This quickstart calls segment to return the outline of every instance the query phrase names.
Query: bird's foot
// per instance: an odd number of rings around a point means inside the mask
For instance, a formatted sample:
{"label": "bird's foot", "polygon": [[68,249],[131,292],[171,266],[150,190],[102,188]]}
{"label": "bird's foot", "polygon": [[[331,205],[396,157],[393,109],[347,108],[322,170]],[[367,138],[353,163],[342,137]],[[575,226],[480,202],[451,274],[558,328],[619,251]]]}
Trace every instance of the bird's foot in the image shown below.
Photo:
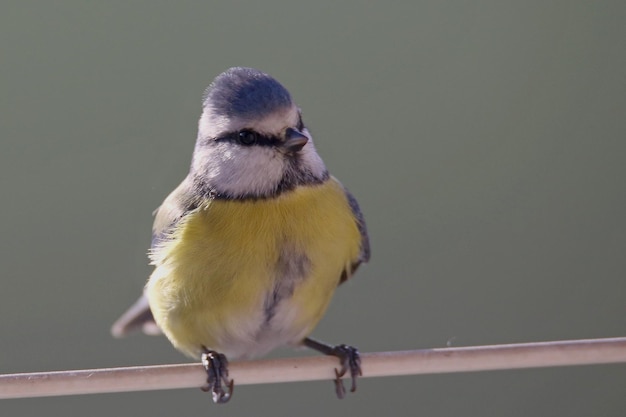
{"label": "bird's foot", "polygon": [[339,399],[345,398],[346,391],[343,382],[342,378],[349,370],[351,379],[351,387],[350,392],[355,392],[357,387],[357,377],[362,376],[361,361],[360,355],[357,348],[344,344],[333,346],[325,344],[307,337],[304,341],[305,345],[324,354],[339,358],[341,369],[335,369],[336,377],[334,381],[336,394]]}
{"label": "bird's foot", "polygon": [[207,384],[201,387],[202,391],[207,392],[211,392],[213,402],[221,404],[228,402],[232,395],[234,388],[234,381],[228,378],[228,361],[224,355],[214,351],[204,348],[201,358],[202,364],[207,374]]}
{"label": "bird's foot", "polygon": [[357,387],[357,377],[362,375],[360,354],[356,348],[348,345],[343,344],[335,346],[330,354],[339,358],[341,366],[340,370],[335,369],[336,380],[334,380],[336,392],[338,398],[344,398],[346,392],[343,384],[342,377],[350,370],[351,386],[350,392],[355,392]]}

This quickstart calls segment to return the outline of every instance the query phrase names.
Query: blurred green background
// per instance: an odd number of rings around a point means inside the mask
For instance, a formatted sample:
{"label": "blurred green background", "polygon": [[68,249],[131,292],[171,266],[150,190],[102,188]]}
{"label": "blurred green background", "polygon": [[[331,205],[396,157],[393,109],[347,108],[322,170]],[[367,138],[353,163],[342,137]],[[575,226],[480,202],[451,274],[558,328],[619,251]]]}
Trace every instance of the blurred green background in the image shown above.
{"label": "blurred green background", "polygon": [[[145,254],[150,240],[151,213],[186,174],[195,138],[201,93],[215,75],[233,65],[253,66],[273,75],[291,91],[315,137],[317,147],[332,172],[357,196],[370,226],[373,260],[338,291],[329,312],[313,335],[326,341],[350,343],[370,351],[618,336],[626,335],[626,9],[624,1],[504,1],[444,2],[434,0],[375,3],[317,1],[299,5],[291,2],[39,1],[3,1],[0,18],[0,263],[2,272],[0,298],[0,373],[185,362],[165,339],[139,335],[116,341],[109,336],[109,326],[136,297],[150,272]],[[215,405],[197,389],[1,401],[0,415],[180,416],[228,415],[295,416],[384,415],[407,416],[626,416],[626,365],[608,365],[551,369],[367,379],[344,401],[335,400],[331,381],[240,387],[228,406]],[[284,349],[272,356],[309,354]]]}

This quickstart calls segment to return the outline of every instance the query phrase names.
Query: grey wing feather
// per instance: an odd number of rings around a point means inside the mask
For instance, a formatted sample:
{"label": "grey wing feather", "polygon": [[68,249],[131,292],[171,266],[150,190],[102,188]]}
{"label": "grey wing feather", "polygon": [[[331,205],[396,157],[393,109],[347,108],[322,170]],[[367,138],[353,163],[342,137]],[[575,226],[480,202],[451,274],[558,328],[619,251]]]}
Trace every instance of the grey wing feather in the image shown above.
{"label": "grey wing feather", "polygon": [[361,246],[359,256],[355,262],[351,266],[350,271],[344,270],[344,271],[340,279],[340,284],[349,279],[359,266],[361,264],[369,261],[371,252],[368,233],[364,217],[361,211],[357,201],[353,195],[346,189],[345,190],[346,196],[353,213],[359,231],[361,236]]}
{"label": "grey wing feather", "polygon": [[196,208],[198,199],[197,193],[194,193],[193,182],[191,178],[187,177],[175,190],[171,192],[161,205],[155,212],[155,220],[153,224],[152,237],[152,242],[151,247],[154,248],[160,242],[167,237],[168,232],[188,213]]}
{"label": "grey wing feather", "polygon": [[[194,197],[192,181],[188,177],[165,199],[163,203],[155,212],[155,220],[153,225],[153,229],[151,247],[153,248],[167,238],[169,232],[176,223],[190,211],[195,208],[197,199]],[[136,329],[140,329],[147,334],[161,334],[160,330],[154,320],[146,295],[142,294],[138,300],[115,322],[110,330],[114,337],[121,337]]]}

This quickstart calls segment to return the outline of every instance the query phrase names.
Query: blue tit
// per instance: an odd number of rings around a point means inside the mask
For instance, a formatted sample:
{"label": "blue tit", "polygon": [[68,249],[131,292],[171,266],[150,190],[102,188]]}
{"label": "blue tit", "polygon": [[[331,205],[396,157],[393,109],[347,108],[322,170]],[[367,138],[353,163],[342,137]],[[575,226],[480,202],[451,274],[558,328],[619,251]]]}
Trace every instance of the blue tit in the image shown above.
{"label": "blue tit", "polygon": [[189,174],[156,211],[149,257],[154,268],[142,296],[113,326],[112,333],[120,337],[136,327],[148,333],[163,332],[178,350],[192,357],[201,358],[208,375],[205,390],[212,391],[214,402],[227,402],[234,386],[228,376],[227,358],[254,358],[283,345],[302,345],[339,358],[341,367],[337,372],[336,391],[339,398],[345,394],[341,378],[347,371],[351,374],[353,391],[361,371],[358,350],[348,345],[328,346],[309,337],[326,310],[337,286],[350,278],[360,264],[369,260],[370,248],[364,219],[356,200],[328,170],[316,150],[310,133],[288,91],[272,77],[255,69],[235,67],[217,76],[206,90]]}

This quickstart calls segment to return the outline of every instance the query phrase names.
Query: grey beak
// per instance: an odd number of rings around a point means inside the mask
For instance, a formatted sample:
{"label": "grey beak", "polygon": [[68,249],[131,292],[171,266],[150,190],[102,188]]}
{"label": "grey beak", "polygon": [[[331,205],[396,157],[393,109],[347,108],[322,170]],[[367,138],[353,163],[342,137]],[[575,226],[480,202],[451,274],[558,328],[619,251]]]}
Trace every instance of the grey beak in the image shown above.
{"label": "grey beak", "polygon": [[291,152],[297,152],[301,150],[305,146],[308,141],[308,137],[299,131],[289,127],[286,131],[286,136],[285,141],[282,146],[286,151]]}

